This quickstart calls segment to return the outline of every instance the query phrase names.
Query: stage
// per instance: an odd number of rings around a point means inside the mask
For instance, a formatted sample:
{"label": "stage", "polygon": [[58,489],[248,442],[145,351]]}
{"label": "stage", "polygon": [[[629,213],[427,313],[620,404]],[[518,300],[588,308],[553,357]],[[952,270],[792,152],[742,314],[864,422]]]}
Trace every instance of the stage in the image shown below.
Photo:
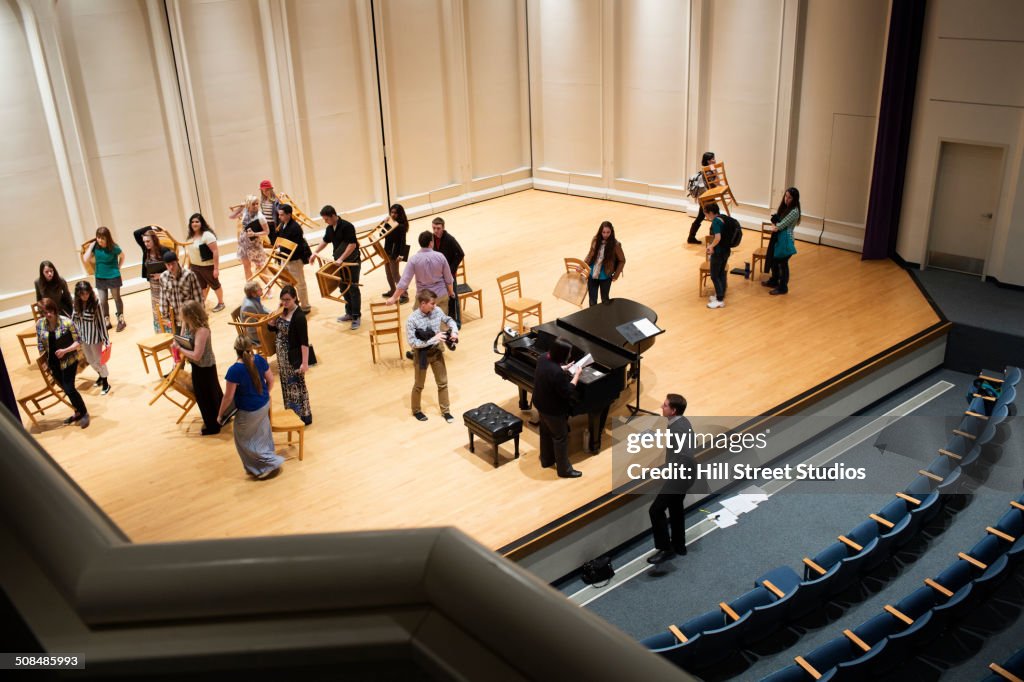
{"label": "stage", "polygon": [[[578,310],[551,295],[566,257],[583,258],[600,221],[612,220],[627,260],[623,277],[612,285],[611,295],[639,301],[658,312],[658,326],[666,330],[643,357],[642,406],[656,411],[668,391],[682,393],[689,402],[688,415],[754,416],[774,409],[942,322],[907,273],[889,261],[861,261],[859,254],[798,242],[788,296],[772,296],[757,282],[730,275],[726,308],[711,311],[697,294],[697,273],[704,247],[684,245],[690,218],[677,212],[531,190],[444,212],[448,230],[464,247],[469,284],[483,291],[484,317],[478,317],[475,300],[468,303],[459,348],[446,356],[455,424],[446,424],[438,412],[435,386],[429,372],[424,397],[425,424],[413,419],[408,406],[414,366],[391,348],[380,365],[371,362],[369,306],[386,288],[383,268],[363,277],[363,328],[354,332],[335,321],[343,305],[319,298],[313,268],[306,268],[314,309],[309,319],[309,334],[320,362],[307,376],[314,422],[305,432],[305,461],[298,461],[296,448],[278,450],[289,457],[279,478],[257,483],[244,473],[228,429],[215,437],[201,437],[198,409],[176,426],[179,411],[163,399],[147,407],[159,377],[144,372],[135,341],[152,334],[148,291],[125,297],[127,330],[113,336],[109,396],[100,396],[91,368],[78,377],[93,423],[87,430],[61,424],[70,409],[58,406],[31,434],[134,542],[454,525],[494,550],[506,547],[611,491],[610,435],[598,456],[582,453],[583,416],[575,419],[569,454],[582,479],[561,479],[539,466],[537,430],[528,426],[522,436],[520,459],[513,461],[511,442],[502,446],[502,466],[493,469],[491,448],[483,443],[471,454],[461,413],[489,401],[519,415],[516,387],[495,375],[492,343],[502,324],[496,276],[519,269],[524,296],[542,300],[545,322]],[[227,309],[210,317],[220,377],[234,360],[229,312],[242,301],[242,267],[222,270]],[[30,327],[27,322],[0,330],[0,340],[17,396],[42,384],[37,370],[26,366],[14,334]],[[748,230],[729,267],[740,266],[760,244],[758,234]],[[630,385],[612,408],[610,417],[623,416],[636,391]],[[114,230],[130,258],[139,257],[127,226]],[[410,244],[430,224],[428,216],[411,223]],[[235,228],[223,217],[212,222],[223,236]],[[281,409],[280,387],[274,386],[275,409]],[[139,276],[136,266],[126,269],[125,278]]]}

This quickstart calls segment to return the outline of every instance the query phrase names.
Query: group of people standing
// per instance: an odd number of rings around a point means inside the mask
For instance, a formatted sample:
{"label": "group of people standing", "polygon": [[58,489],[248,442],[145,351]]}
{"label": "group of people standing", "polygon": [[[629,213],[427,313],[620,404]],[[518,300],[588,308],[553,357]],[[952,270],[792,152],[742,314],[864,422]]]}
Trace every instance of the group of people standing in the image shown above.
{"label": "group of people standing", "polygon": [[[793,233],[801,218],[800,193],[796,187],[790,187],[785,192],[776,211],[770,217],[772,235],[766,248],[765,266],[771,273],[770,278],[761,284],[771,289],[770,295],[788,295],[790,278],[789,259],[797,253]],[[698,214],[691,225],[687,244],[701,244],[696,235],[704,220],[709,217],[712,221],[710,229],[712,240],[706,248],[709,259],[709,275],[716,293],[709,297],[707,308],[714,309],[724,307],[727,288],[727,265],[731,250],[731,236],[726,234],[725,221],[716,202],[701,204],[698,200]],[[717,162],[713,152],[705,152],[701,160],[702,168]]]}

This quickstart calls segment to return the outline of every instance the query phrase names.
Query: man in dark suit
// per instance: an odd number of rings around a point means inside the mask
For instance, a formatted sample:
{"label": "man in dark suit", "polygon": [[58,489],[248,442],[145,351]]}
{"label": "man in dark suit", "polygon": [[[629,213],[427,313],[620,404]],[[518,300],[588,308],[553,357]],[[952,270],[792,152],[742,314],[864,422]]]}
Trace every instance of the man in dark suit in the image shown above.
{"label": "man in dark suit", "polygon": [[[464,251],[456,239],[446,231],[444,218],[437,216],[432,221],[433,249],[446,257],[453,278],[464,258]],[[457,289],[458,285],[457,283],[453,285],[453,295],[448,298],[447,305],[448,315],[454,319],[458,325],[462,325]]]}
{"label": "man in dark suit", "polygon": [[557,338],[551,345],[548,353],[538,358],[534,380],[533,403],[539,413],[540,451],[540,460],[542,467],[556,466],[558,476],[564,478],[579,478],[583,473],[572,467],[567,450],[568,420],[573,387],[577,385],[582,369],[577,369],[570,380],[567,371],[572,345],[562,338]]}
{"label": "man in dark suit", "polygon": [[[659,564],[676,556],[686,554],[684,504],[685,495],[692,485],[695,474],[695,462],[688,442],[677,448],[673,441],[666,449],[666,465],[679,464],[689,473],[690,479],[668,479],[651,505],[649,512],[657,552],[647,559],[648,563]],[[668,418],[668,430],[675,437],[682,437],[692,431],[691,423],[683,415],[687,406],[685,398],[678,394],[668,394],[662,405],[662,415]],[[677,469],[678,474],[683,473]]]}

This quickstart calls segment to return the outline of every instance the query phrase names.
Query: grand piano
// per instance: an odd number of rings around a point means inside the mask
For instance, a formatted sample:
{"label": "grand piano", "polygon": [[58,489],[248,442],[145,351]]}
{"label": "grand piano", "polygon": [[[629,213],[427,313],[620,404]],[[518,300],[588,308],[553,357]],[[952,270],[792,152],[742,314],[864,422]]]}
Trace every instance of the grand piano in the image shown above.
{"label": "grand piano", "polygon": [[628,371],[638,352],[643,353],[654,344],[654,336],[637,345],[629,344],[617,330],[617,326],[645,317],[655,324],[658,315],[648,307],[629,299],[613,299],[550,322],[533,327],[530,332],[506,343],[504,356],[495,363],[495,373],[519,387],[519,409],[528,411],[530,404],[526,394],[533,392],[535,369],[539,358],[559,336],[573,345],[571,360],[575,361],[590,353],[595,362],[583,370],[570,406],[570,415],[588,414],[590,439],[588,450],[598,452],[609,409],[626,387]]}

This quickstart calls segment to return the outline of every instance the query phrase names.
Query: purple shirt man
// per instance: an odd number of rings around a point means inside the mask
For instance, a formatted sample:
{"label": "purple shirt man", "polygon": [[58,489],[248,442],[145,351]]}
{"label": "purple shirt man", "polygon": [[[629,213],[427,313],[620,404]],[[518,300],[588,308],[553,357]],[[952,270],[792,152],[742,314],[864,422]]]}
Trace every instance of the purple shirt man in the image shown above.
{"label": "purple shirt man", "polygon": [[420,234],[418,239],[421,249],[411,257],[405,268],[402,276],[396,287],[395,293],[387,300],[387,304],[394,304],[408,289],[410,281],[415,278],[417,290],[430,290],[440,299],[444,299],[453,294],[453,279],[451,271],[445,256],[431,248],[432,235],[429,231],[425,231]]}

